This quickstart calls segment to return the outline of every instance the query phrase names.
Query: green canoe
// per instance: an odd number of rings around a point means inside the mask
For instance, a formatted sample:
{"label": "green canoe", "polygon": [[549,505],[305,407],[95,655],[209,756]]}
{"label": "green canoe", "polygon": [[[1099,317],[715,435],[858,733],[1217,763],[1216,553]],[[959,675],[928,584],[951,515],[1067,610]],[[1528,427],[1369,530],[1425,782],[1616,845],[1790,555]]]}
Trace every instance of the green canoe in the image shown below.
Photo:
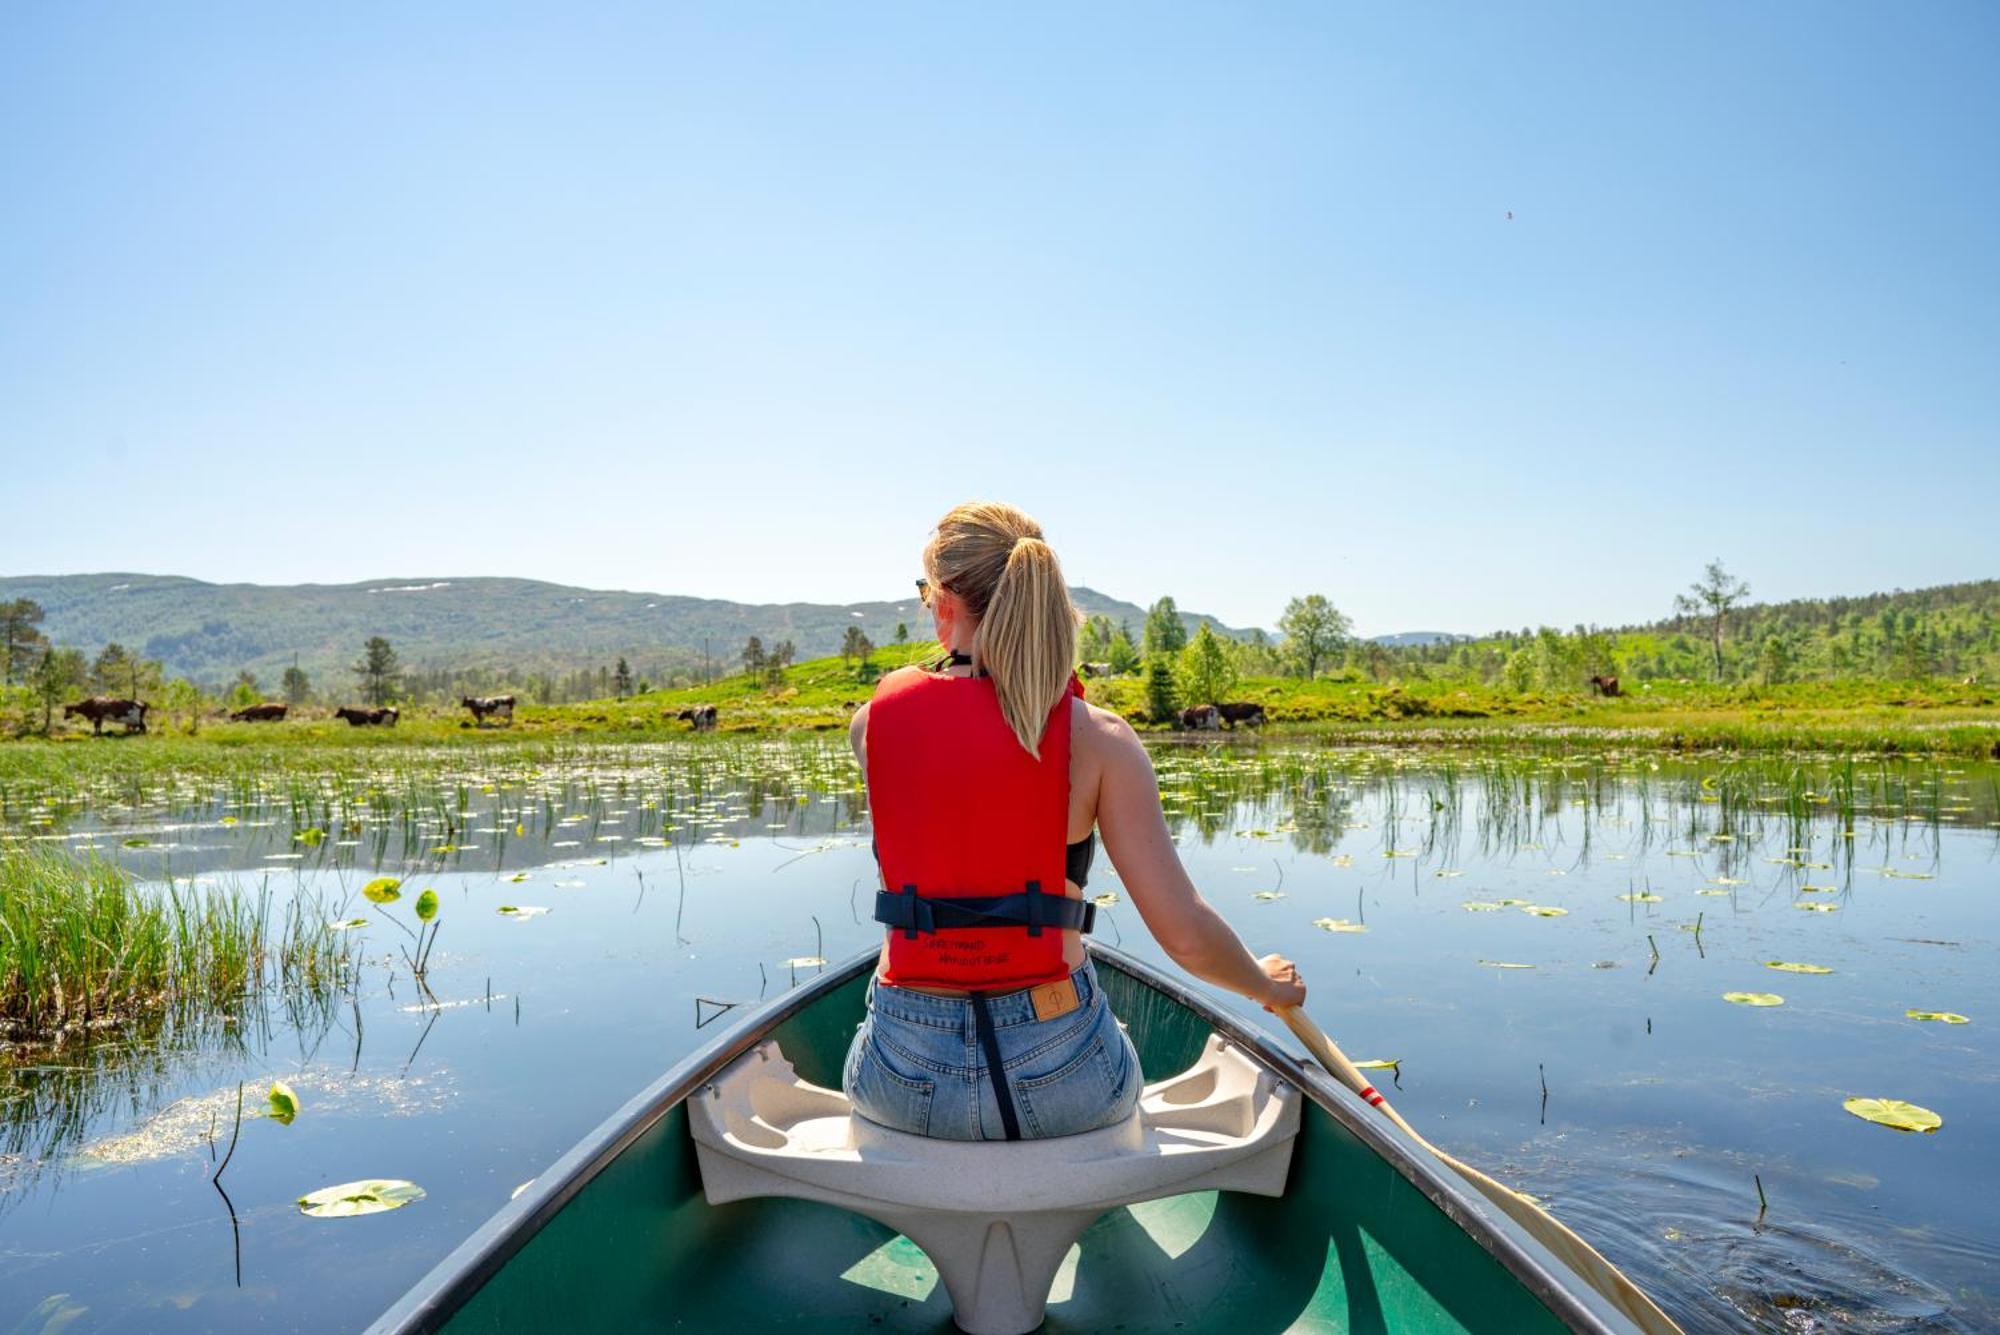
{"label": "green canoe", "polygon": [[[1281,1196],[1204,1191],[1111,1210],[1088,1226],[1059,1273],[1045,1313],[1048,1331],[1158,1330],[1447,1332],[1636,1331],[1615,1304],[1346,1089],[1174,979],[1122,953],[1092,946],[1106,995],[1134,1041],[1149,1083],[1189,1070],[1215,1037],[1248,1058],[1270,1083],[1302,1094]],[[770,1040],[805,1082],[838,1089],[842,1059],[863,1013],[872,949],[772,1002],[675,1067],[546,1171],[376,1322],[373,1332],[778,1329],[951,1330],[954,1305],[923,1252],[886,1225],[828,1204],[774,1195],[711,1205],[704,1194],[688,1101]]]}

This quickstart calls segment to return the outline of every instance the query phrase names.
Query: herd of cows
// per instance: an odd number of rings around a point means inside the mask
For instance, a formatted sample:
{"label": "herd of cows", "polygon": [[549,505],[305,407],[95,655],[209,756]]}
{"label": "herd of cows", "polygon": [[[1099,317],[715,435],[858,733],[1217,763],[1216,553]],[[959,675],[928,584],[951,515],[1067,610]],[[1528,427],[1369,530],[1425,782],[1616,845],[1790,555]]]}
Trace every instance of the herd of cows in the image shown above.
{"label": "herd of cows", "polygon": [[[95,696],[63,706],[64,720],[81,717],[92,725],[94,734],[102,735],[104,723],[122,724],[127,734],[145,733],[149,702],[120,697]],[[473,726],[485,726],[489,720],[511,722],[517,701],[514,694],[488,697],[463,697],[460,705],[471,713]],[[378,726],[395,727],[401,715],[396,706],[364,707],[344,706],[334,710],[330,716],[354,727]],[[281,722],[288,717],[291,707],[288,703],[259,703],[232,711],[227,717],[234,722]],[[717,706],[707,704],[680,711],[676,719],[688,722],[695,731],[714,731],[717,723]]]}
{"label": "herd of cows", "polygon": [[[145,733],[149,702],[119,697],[95,696],[63,706],[64,719],[80,717],[91,723],[94,733],[101,736],[105,722],[122,724],[127,733]],[[1178,711],[1177,722],[1181,729],[1197,731],[1263,725],[1268,721],[1264,706],[1256,702],[1223,702],[1192,706]],[[485,697],[464,697],[459,704],[472,715],[472,726],[484,727],[492,720],[511,724],[517,700],[513,694]],[[401,714],[396,707],[340,707],[330,716],[354,727],[395,727]],[[235,722],[278,722],[287,718],[291,707],[285,703],[260,703],[235,710],[227,716]],[[715,731],[718,715],[716,705],[705,704],[681,710],[674,717],[700,732]],[[1621,695],[1618,677],[1598,675],[1588,679],[1592,692],[1605,698]],[[1084,677],[1110,676],[1110,664],[1083,663],[1080,670]],[[841,707],[850,713],[859,703],[849,700]]]}

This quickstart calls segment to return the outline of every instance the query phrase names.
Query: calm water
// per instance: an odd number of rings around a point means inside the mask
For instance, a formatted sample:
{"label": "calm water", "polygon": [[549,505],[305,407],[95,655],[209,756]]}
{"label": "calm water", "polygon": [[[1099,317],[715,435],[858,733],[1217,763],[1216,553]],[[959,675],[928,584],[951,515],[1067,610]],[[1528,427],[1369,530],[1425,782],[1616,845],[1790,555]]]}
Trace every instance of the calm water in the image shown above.
{"label": "calm water", "polygon": [[[2000,970],[2000,774],[1990,767],[1655,759],[1646,755],[1500,760],[1251,745],[1157,753],[1176,834],[1197,882],[1258,951],[1285,950],[1305,967],[1315,1015],[1352,1056],[1400,1062],[1385,1086],[1406,1116],[1451,1150],[1542,1199],[1696,1330],[1972,1330],[2000,1328]],[[837,743],[717,744],[576,753],[560,764],[464,755],[367,770],[146,784],[100,779],[52,793],[8,793],[0,831],[111,855],[149,879],[229,880],[318,896],[331,916],[370,919],[353,937],[364,962],[351,995],[270,999],[230,1024],[71,1049],[0,1084],[0,1331],[350,1329],[362,1326],[544,1167],[663,1068],[731,1023],[726,1004],[755,1002],[874,942],[867,830],[852,765]],[[302,1217],[292,1202],[318,1186],[374,1177],[414,1179],[429,1195],[396,1213],[333,1222]],[[212,1134],[227,1144],[239,1080],[253,1109],[274,1077],[296,1088],[304,1110],[292,1126],[248,1118],[219,1194],[209,1185]],[[411,899],[435,887],[443,923],[424,996],[402,957]],[[1943,1114],[1935,1134],[1899,1134],[1843,1112],[1848,1095],[1903,1098]],[[1102,859],[1103,940],[1161,959]],[[402,903],[370,905],[358,890],[378,873],[404,878]],[[1722,1000],[1728,991],[1782,994],[1784,1005],[1753,1008]],[[1968,1015],[1966,1025],[1910,1021],[1909,1009]],[[1825,976],[1772,971],[1768,959],[1819,964]]]}

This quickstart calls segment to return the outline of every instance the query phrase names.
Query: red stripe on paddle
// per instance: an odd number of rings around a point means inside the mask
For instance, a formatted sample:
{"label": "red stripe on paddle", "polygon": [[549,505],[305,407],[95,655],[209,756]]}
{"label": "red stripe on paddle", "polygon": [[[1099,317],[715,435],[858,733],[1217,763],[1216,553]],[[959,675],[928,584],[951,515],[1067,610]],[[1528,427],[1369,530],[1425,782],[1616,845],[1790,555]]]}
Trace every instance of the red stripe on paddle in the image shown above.
{"label": "red stripe on paddle", "polygon": [[1361,1097],[1373,1107],[1381,1107],[1385,1101],[1384,1097],[1372,1086],[1364,1086],[1359,1092]]}

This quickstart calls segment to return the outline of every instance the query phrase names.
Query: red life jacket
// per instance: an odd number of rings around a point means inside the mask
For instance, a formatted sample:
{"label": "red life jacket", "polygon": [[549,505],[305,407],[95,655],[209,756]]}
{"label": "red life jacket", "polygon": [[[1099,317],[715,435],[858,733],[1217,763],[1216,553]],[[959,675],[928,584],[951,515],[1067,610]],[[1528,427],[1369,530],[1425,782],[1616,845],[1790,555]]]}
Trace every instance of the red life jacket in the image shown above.
{"label": "red life jacket", "polygon": [[[1033,894],[1063,899],[1068,825],[1071,697],[1082,694],[1073,685],[1052,710],[1039,743],[1040,759],[1029,754],[1005,720],[989,677],[950,677],[910,666],[885,676],[872,696],[866,728],[867,788],[884,891],[942,900]],[[1030,987],[1068,977],[1062,929],[983,925],[935,931],[890,930],[885,983],[990,992]]]}

